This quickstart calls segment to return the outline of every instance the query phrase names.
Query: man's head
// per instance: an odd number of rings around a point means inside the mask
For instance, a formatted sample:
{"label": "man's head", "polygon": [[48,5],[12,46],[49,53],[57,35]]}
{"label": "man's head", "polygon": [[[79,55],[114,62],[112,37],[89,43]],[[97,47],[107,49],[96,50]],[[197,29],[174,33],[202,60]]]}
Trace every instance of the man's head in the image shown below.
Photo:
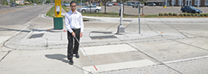
{"label": "man's head", "polygon": [[76,10],[76,3],[73,1],[71,1],[70,6],[71,10],[74,11]]}

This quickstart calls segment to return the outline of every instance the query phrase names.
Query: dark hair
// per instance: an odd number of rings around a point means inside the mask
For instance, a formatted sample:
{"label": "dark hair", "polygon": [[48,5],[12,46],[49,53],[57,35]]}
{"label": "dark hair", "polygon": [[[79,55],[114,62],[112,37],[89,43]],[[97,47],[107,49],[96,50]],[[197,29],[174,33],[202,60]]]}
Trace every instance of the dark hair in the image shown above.
{"label": "dark hair", "polygon": [[72,3],[76,3],[73,1],[71,1],[70,5],[71,7]]}

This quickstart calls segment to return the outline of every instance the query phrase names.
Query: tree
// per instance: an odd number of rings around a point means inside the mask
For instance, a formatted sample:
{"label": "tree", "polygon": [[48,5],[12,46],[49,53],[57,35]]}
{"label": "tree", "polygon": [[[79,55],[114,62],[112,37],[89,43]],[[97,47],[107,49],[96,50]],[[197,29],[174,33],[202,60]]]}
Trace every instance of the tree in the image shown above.
{"label": "tree", "polygon": [[[147,0],[139,0],[141,4],[145,4]],[[144,15],[143,10],[144,6],[142,6],[142,15]]]}
{"label": "tree", "polygon": [[126,2],[130,0],[119,0],[116,2],[121,2],[122,1],[123,7],[123,16],[124,14],[124,2]]}
{"label": "tree", "polygon": [[108,1],[112,1],[110,0],[100,0],[104,3],[105,7],[104,14],[106,14],[106,4]]}

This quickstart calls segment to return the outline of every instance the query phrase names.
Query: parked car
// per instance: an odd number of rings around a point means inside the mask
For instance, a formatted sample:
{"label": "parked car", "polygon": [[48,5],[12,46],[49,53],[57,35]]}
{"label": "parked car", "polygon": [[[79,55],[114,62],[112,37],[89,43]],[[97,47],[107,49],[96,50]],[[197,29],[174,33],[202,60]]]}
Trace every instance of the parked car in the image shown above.
{"label": "parked car", "polygon": [[115,6],[119,5],[117,3],[113,3],[114,7]]}
{"label": "parked car", "polygon": [[156,6],[156,4],[154,3],[149,3],[148,6]]}
{"label": "parked car", "polygon": [[70,3],[65,3],[64,5],[65,7],[69,7],[70,5]]}
{"label": "parked car", "polygon": [[202,10],[196,8],[192,6],[184,6],[182,7],[181,8],[182,13],[183,12],[194,13],[202,13]]}
{"label": "parked car", "polygon": [[137,9],[140,3],[139,2],[135,2],[132,6],[134,8],[135,6]]}
{"label": "parked car", "polygon": [[[84,13],[86,12],[90,12],[90,6],[88,6],[90,5],[86,6],[82,8],[78,8],[77,11]],[[101,7],[93,5],[91,7],[91,12],[97,12],[102,11]]]}
{"label": "parked car", "polygon": [[35,6],[38,4],[34,3],[32,4]]}
{"label": "parked car", "polygon": [[122,4],[118,3],[117,2],[117,6],[120,6]]}
{"label": "parked car", "polygon": [[132,6],[134,4],[130,3],[127,3],[127,6]]}
{"label": "parked car", "polygon": [[106,6],[113,6],[113,3],[106,3]]}
{"label": "parked car", "polygon": [[16,7],[18,5],[15,3],[11,3],[10,7]]}

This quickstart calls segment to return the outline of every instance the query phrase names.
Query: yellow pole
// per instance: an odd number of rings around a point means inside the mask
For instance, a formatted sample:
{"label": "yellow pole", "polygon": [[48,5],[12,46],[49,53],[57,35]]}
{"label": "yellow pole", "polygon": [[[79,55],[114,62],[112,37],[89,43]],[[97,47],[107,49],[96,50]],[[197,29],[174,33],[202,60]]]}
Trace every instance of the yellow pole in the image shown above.
{"label": "yellow pole", "polygon": [[55,17],[61,17],[61,0],[55,0]]}

